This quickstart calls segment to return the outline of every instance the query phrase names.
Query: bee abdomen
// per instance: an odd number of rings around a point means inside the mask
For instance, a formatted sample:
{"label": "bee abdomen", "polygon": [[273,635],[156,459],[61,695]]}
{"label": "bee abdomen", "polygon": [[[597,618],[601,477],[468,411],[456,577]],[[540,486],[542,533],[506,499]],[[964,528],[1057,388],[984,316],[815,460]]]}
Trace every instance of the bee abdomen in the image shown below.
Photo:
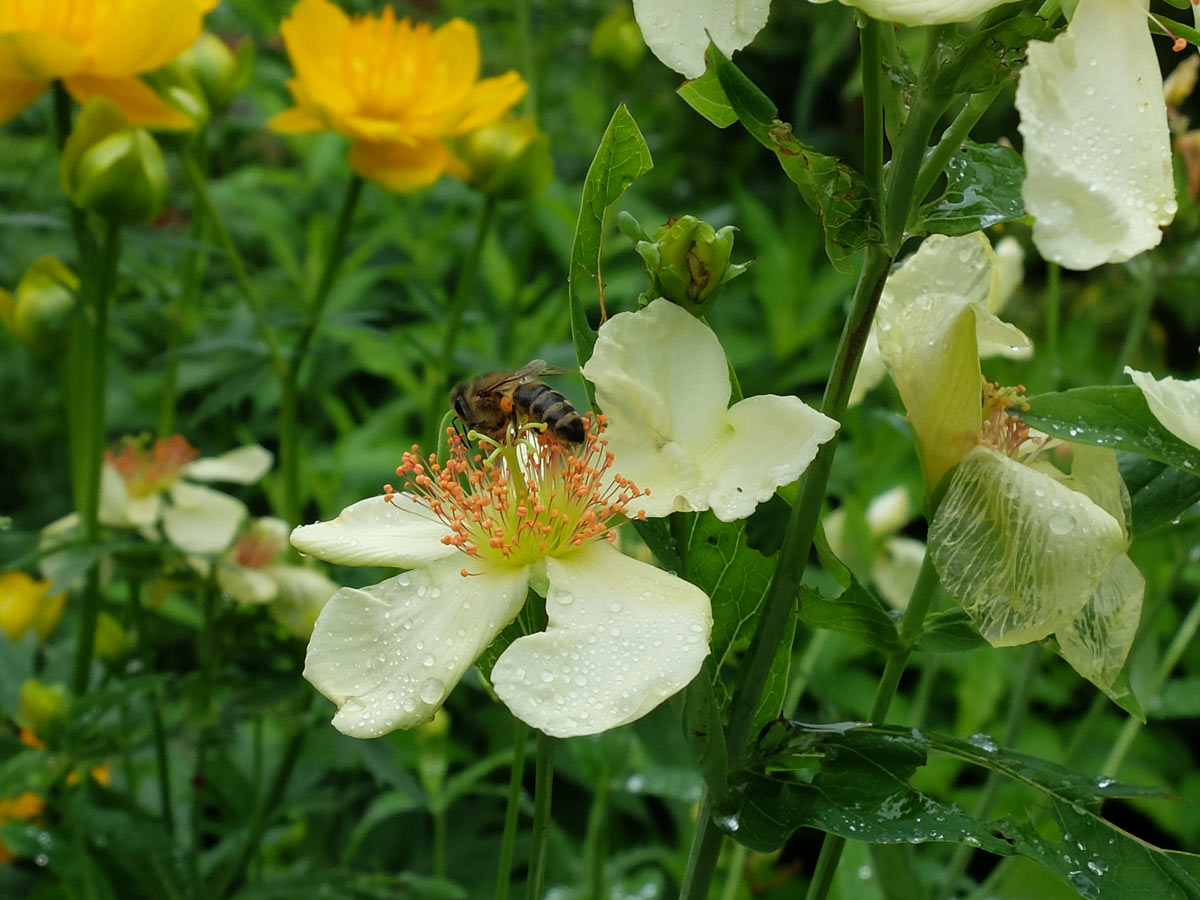
{"label": "bee abdomen", "polygon": [[527,413],[531,419],[545,423],[561,439],[576,443],[583,442],[585,435],[583,420],[563,395],[542,382],[535,382],[519,385],[514,391],[512,397],[517,408]]}

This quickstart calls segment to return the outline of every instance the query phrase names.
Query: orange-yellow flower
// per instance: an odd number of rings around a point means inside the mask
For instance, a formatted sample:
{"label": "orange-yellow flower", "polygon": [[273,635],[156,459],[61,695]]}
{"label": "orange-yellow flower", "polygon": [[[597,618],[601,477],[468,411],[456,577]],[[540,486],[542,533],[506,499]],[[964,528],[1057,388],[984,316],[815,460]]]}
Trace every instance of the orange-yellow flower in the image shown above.
{"label": "orange-yellow flower", "polygon": [[[0,798],[0,825],[16,822],[27,822],[39,819],[44,811],[44,801],[41,796],[31,791],[27,791],[13,797]],[[15,853],[0,840],[0,864],[7,863],[16,857]]]}
{"label": "orange-yellow flower", "polygon": [[133,125],[180,129],[190,127],[191,119],[169,105],[136,76],[165,65],[186,50],[200,34],[204,15],[218,0],[0,0],[0,123],[11,118],[39,96],[53,80],[60,79],[69,93],[80,103],[97,94],[112,99]]}
{"label": "orange-yellow flower", "polygon": [[515,71],[479,80],[480,50],[476,28],[459,18],[435,29],[424,23],[413,24],[407,17],[397,20],[390,6],[379,16],[350,17],[328,0],[301,0],[280,29],[297,76],[287,83],[296,105],[271,119],[269,127],[278,132],[299,133],[333,130],[353,138],[349,162],[358,173],[398,193],[429,186],[443,174],[465,175],[465,167],[452,153],[443,139],[463,135],[500,117],[522,98],[527,86]]}

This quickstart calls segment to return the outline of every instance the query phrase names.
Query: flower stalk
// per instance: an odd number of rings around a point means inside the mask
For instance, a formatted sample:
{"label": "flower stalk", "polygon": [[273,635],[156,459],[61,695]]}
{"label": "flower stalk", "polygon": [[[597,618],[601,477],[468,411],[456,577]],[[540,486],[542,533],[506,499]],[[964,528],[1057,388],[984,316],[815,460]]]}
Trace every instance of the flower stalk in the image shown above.
{"label": "flower stalk", "polygon": [[551,819],[550,815],[553,780],[553,757],[555,739],[538,730],[536,736],[534,815],[530,835],[530,853],[529,872],[526,887],[526,900],[541,900],[544,895],[545,866],[548,853],[548,841]]}

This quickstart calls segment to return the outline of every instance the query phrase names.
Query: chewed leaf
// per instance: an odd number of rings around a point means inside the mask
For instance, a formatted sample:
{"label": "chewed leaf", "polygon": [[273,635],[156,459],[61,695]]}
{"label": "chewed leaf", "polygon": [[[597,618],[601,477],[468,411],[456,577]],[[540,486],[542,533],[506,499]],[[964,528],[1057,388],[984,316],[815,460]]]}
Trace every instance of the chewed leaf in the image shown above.
{"label": "chewed leaf", "polygon": [[979,447],[964,457],[935,516],[929,534],[929,549],[943,586],[966,610],[982,636],[994,646],[1012,646],[1040,639],[1070,624],[1091,596],[1115,557],[1125,551],[1126,541],[1119,522],[1092,501],[1041,473],[987,448]]}
{"label": "chewed leaf", "polygon": [[1070,624],[1056,633],[1062,656],[1078,673],[1105,691],[1112,686],[1123,667],[1138,627],[1146,581],[1126,553],[1114,559],[1091,597]]}

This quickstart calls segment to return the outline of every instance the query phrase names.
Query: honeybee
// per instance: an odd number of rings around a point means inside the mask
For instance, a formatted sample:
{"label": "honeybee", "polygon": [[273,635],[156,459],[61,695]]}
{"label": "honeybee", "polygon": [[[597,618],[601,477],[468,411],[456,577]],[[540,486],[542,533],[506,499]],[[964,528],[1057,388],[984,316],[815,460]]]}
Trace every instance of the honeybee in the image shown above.
{"label": "honeybee", "polygon": [[581,443],[585,437],[584,420],[562,394],[538,379],[541,375],[562,374],[566,371],[548,365],[544,360],[537,359],[513,372],[501,371],[487,374],[467,383],[458,385],[451,394],[452,409],[465,426],[498,442],[505,441],[510,426],[518,426],[526,422],[544,423],[552,434],[564,442]]}

